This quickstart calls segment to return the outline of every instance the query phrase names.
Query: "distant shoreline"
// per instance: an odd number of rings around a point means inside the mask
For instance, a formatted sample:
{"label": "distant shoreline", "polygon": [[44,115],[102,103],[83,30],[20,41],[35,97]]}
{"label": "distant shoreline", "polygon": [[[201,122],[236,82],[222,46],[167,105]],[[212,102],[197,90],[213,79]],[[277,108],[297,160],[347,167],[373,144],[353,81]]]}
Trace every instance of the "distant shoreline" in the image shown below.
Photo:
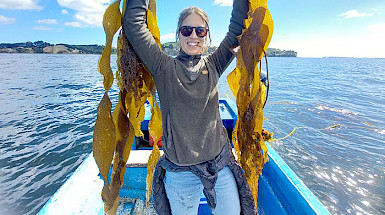
{"label": "distant shoreline", "polygon": [[[0,53],[24,53],[39,54],[37,53],[46,54],[101,54],[103,51],[105,46],[99,45],[80,45],[58,44],[52,44],[42,41],[38,41],[34,42],[8,43],[0,43]],[[282,50],[275,48],[268,48],[266,53],[267,57],[297,57],[297,52],[290,50]],[[170,42],[162,44],[162,50],[168,54],[174,56],[178,54],[179,48],[175,42]],[[209,48],[209,50],[204,54],[209,54],[215,51],[217,47],[215,46]],[[117,50],[114,46],[112,49],[112,53],[117,53]]]}
{"label": "distant shoreline", "polygon": [[[58,44],[51,44],[46,42],[40,41],[34,42],[10,43],[0,43],[0,53],[30,53],[53,54],[101,54],[105,46],[97,45],[80,45]],[[116,48],[112,50],[116,52]]]}

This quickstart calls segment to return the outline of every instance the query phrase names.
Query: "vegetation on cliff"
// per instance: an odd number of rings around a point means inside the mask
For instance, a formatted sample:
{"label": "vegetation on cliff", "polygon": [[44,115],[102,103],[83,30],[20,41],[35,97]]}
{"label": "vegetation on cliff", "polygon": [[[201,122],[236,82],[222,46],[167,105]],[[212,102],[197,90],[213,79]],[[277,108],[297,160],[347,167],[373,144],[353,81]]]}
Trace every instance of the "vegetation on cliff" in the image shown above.
{"label": "vegetation on cliff", "polygon": [[[268,48],[267,53],[266,51],[267,57],[297,57],[297,52],[296,52],[292,50],[282,50],[275,48]],[[166,53],[170,55],[175,56],[178,54],[179,50],[177,43],[173,42],[162,43],[162,50],[166,52]],[[215,46],[211,46],[205,53],[206,55],[210,54],[216,50],[218,48]]]}
{"label": "vegetation on cliff", "polygon": [[[80,45],[58,44],[52,44],[42,41],[37,41],[35,42],[13,43],[0,43],[0,53],[40,53],[63,54],[101,54],[105,46],[99,45]],[[297,52],[290,50],[282,50],[275,48],[268,48],[266,53],[268,57],[297,57]],[[168,54],[172,56],[176,56],[179,51],[179,46],[174,42],[168,42],[162,44],[162,50]],[[212,46],[204,53],[207,55],[215,51],[217,48],[216,46]],[[112,48],[112,53],[117,53],[116,48]]]}
{"label": "vegetation on cliff", "polygon": [[[58,44],[51,44],[46,42],[40,41],[35,42],[15,43],[0,43],[0,53],[43,53],[66,54],[101,54],[105,46],[97,45],[80,45]],[[112,51],[116,53],[116,48]]]}
{"label": "vegetation on cliff", "polygon": [[267,57],[297,57],[297,52],[296,52],[292,50],[282,50],[275,48],[268,48],[267,52],[266,53]]}

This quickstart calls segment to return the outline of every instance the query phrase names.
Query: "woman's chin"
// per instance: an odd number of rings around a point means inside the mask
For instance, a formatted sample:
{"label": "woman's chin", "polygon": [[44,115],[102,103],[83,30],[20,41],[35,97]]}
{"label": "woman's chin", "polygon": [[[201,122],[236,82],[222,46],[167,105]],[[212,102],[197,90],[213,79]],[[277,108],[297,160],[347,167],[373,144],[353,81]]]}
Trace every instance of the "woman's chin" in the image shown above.
{"label": "woman's chin", "polygon": [[190,48],[186,50],[183,50],[189,55],[196,55],[200,53],[201,49],[202,48],[198,47],[196,48]]}

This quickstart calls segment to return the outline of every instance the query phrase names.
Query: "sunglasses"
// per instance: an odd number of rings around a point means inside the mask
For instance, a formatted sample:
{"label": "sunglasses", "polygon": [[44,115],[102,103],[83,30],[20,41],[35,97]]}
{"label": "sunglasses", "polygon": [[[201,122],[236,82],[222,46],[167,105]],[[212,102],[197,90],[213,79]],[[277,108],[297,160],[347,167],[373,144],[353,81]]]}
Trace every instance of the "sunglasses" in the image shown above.
{"label": "sunglasses", "polygon": [[189,37],[192,33],[195,28],[195,32],[198,37],[204,37],[206,36],[209,29],[205,27],[199,27],[185,26],[181,26],[179,30],[181,34],[185,37]]}

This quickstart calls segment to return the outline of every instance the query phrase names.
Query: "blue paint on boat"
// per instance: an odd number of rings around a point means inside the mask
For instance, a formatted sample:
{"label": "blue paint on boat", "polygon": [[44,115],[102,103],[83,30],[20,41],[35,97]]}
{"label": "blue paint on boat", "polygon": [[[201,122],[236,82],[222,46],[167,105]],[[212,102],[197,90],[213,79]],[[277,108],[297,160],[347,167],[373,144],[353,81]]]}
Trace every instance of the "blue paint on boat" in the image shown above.
{"label": "blue paint on boat", "polygon": [[259,180],[259,190],[258,203],[265,214],[330,214],[322,204],[302,181],[298,177],[268,143],[267,143],[269,160],[264,166],[262,171],[262,175]]}
{"label": "blue paint on boat", "polygon": [[[274,150],[267,143],[269,160],[265,165],[263,169],[263,173],[259,180],[258,209],[260,214],[271,214],[275,215],[294,214],[313,214],[326,215],[330,214],[322,204]],[[81,165],[76,170],[73,174],[51,198],[38,213],[39,215],[52,214],[103,214],[103,202],[101,198],[101,191],[104,183],[91,153]],[[144,213],[145,208],[144,204],[146,192],[146,178],[147,172],[146,161],[150,152],[150,147],[143,147],[140,139],[136,139],[133,145],[130,157],[127,166],[123,186],[119,194],[121,202],[118,210],[118,214],[131,214]],[[236,122],[237,114],[237,108],[235,102],[229,99],[221,99],[219,107],[223,122],[230,135],[233,128]],[[207,204],[206,197],[202,194],[198,214],[206,215],[212,213]],[[147,103],[145,120],[142,124],[142,129],[146,131],[150,117],[149,106]],[[141,157],[142,161],[130,160]]]}

